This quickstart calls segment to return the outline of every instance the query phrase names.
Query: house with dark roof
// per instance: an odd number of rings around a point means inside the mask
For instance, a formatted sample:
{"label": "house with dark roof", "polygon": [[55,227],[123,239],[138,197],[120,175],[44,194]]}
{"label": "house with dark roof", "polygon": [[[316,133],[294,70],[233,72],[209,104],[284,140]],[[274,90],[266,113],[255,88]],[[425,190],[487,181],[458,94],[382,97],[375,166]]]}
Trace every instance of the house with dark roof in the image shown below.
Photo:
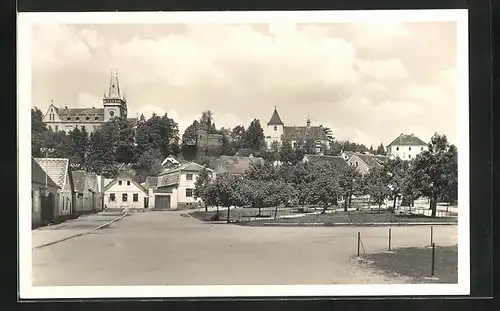
{"label": "house with dark roof", "polygon": [[[195,182],[199,174],[205,167],[194,162],[188,162],[169,169],[160,174],[157,178],[151,178],[147,179],[144,186],[148,188],[149,198],[149,208],[153,208],[156,210],[173,210],[189,208],[193,208],[201,206],[202,202],[200,198],[194,199]],[[212,169],[206,168],[210,176],[214,176]]]}
{"label": "house with dark roof", "polygon": [[335,167],[339,169],[342,169],[348,165],[347,163],[342,156],[338,156],[316,155],[312,155],[308,154],[304,156],[303,161],[305,163],[318,164],[327,163],[327,162],[331,164]]}
{"label": "house with dark roof", "polygon": [[250,156],[246,157],[240,156],[219,156],[221,157],[211,158],[209,166],[216,174],[226,173],[233,174],[237,174],[241,175],[254,163],[264,163],[264,159],[260,157],[256,157]]}
{"label": "house with dark roof", "polygon": [[353,151],[343,151],[341,154],[341,156],[345,159],[343,160],[347,161],[351,158],[354,153]]}
{"label": "house with dark roof", "polygon": [[148,207],[148,190],[145,188],[135,180],[135,176],[129,171],[120,171],[117,175],[104,186],[104,199],[105,209],[133,211],[142,211]]}
{"label": "house with dark roof", "polygon": [[[103,124],[114,117],[127,116],[127,102],[125,94],[121,91],[117,73],[111,75],[108,91],[104,93],[102,107],[93,106],[84,108],[69,107],[67,106],[60,107],[56,105],[52,101],[42,120],[49,130],[56,131],[63,131],[68,132],[76,128],[81,130],[85,129],[89,133],[93,132]],[[137,123],[137,118],[126,118],[134,127]]]}
{"label": "house with dark roof", "polygon": [[99,181],[98,176],[94,173],[87,172],[82,170],[76,171],[71,171],[74,185],[75,195],[75,210],[76,216],[83,214],[95,212],[102,211],[102,200],[103,198],[101,190],[99,186]]}
{"label": "house with dark roof", "polygon": [[58,218],[58,211],[59,193],[60,188],[32,157],[31,161],[32,187],[31,195],[32,201],[32,227],[35,228],[54,221]]}
{"label": "house with dark roof", "polygon": [[397,137],[386,147],[387,151],[387,156],[392,158],[397,157],[404,160],[410,160],[415,158],[419,154],[424,151],[428,151],[428,144],[413,134],[404,134],[402,133]]}
{"label": "house with dark roof", "polygon": [[367,153],[354,153],[347,162],[348,165],[353,166],[362,174],[368,173],[372,168],[377,167],[382,167],[385,162],[389,159],[387,156],[379,155],[375,155]]}
{"label": "house with dark roof", "polygon": [[311,125],[311,121],[308,117],[305,126],[287,126],[282,120],[278,112],[276,106],[266,127],[263,128],[266,142],[268,148],[271,148],[273,144],[277,143],[280,144],[284,141],[289,141],[294,148],[297,148],[303,145],[308,141],[313,141],[315,150],[318,153],[324,152],[330,148],[330,141],[334,137],[329,137],[330,133],[327,133],[327,130],[322,125],[316,126]]}
{"label": "house with dark roof", "polygon": [[59,188],[58,192],[56,218],[58,220],[62,220],[70,218],[75,215],[74,204],[74,192],[72,176],[70,172],[69,159],[61,158],[36,158],[34,159],[42,169],[54,182]]}

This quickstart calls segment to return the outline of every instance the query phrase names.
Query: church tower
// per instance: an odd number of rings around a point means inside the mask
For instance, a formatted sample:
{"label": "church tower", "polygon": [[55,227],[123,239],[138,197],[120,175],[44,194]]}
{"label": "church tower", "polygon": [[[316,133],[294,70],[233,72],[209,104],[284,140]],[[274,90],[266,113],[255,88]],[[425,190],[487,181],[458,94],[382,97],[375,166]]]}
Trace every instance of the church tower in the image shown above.
{"label": "church tower", "polygon": [[127,115],[127,104],[125,96],[122,94],[119,83],[118,77],[118,73],[115,72],[115,74],[111,73],[109,86],[107,94],[105,93],[103,98],[104,114],[104,121],[106,122],[110,120],[111,118],[124,116],[126,119]]}
{"label": "church tower", "polygon": [[273,142],[276,142],[281,143],[283,133],[284,129],[284,124],[281,119],[277,110],[275,106],[274,111],[268,123],[267,122],[267,127],[264,128],[264,132],[266,143],[268,148],[270,148]]}

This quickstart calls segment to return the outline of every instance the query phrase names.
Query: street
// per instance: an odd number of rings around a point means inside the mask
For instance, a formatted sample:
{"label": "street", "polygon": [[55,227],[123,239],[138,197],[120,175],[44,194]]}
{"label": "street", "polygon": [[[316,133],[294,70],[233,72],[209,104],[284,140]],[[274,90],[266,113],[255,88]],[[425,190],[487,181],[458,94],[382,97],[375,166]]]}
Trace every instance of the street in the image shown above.
{"label": "street", "polygon": [[[361,232],[362,246],[366,253],[387,250],[388,240],[388,227],[250,227],[222,224],[206,224],[177,212],[148,212],[134,214],[114,223],[105,229],[41,248],[33,250],[33,286],[152,285],[257,285],[270,284],[274,285],[297,284],[365,284],[404,283],[408,280],[403,277],[387,277],[376,272],[360,268],[353,257],[357,251],[357,231]],[[425,246],[429,244],[429,226],[424,226],[392,228],[392,247]],[[434,226],[434,242],[438,245],[457,245],[457,226]]]}

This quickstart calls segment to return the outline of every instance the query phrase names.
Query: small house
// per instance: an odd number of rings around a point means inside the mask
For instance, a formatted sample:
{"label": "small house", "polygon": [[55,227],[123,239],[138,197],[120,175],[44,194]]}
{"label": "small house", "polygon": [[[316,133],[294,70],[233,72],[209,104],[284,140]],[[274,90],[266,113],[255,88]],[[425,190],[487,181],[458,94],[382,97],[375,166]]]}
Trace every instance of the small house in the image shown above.
{"label": "small house", "polygon": [[48,223],[53,222],[58,218],[58,212],[59,192],[61,188],[55,183],[33,158],[31,159],[32,171],[32,189],[31,193],[32,201],[32,227],[35,228],[42,226]]}
{"label": "small house", "polygon": [[367,174],[372,168],[377,167],[382,167],[385,162],[389,159],[387,156],[379,155],[368,154],[358,153],[354,153],[347,162],[347,164],[354,167],[362,174]]}
{"label": "small house", "polygon": [[148,191],[136,181],[132,173],[125,171],[121,171],[111,180],[104,186],[104,200],[105,208],[127,210],[140,210],[142,211],[148,207]]}

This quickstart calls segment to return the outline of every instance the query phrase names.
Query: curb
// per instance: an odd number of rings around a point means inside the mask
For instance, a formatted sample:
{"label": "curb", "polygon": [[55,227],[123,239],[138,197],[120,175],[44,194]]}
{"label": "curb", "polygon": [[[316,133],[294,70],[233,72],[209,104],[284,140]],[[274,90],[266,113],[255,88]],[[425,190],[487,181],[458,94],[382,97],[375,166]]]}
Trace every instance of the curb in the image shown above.
{"label": "curb", "polygon": [[451,222],[421,222],[419,223],[362,223],[358,224],[348,223],[336,223],[332,224],[318,223],[263,223],[258,225],[244,224],[242,225],[252,227],[266,226],[287,227],[372,227],[385,226],[383,227],[390,226],[430,226],[453,225],[457,225],[457,223]]}
{"label": "curb", "polygon": [[85,232],[74,235],[58,240],[44,244],[31,248],[33,249],[37,249],[56,244],[70,239],[88,234],[103,228],[110,225],[111,224],[122,219],[129,214],[126,213],[112,220],[90,230]]}

